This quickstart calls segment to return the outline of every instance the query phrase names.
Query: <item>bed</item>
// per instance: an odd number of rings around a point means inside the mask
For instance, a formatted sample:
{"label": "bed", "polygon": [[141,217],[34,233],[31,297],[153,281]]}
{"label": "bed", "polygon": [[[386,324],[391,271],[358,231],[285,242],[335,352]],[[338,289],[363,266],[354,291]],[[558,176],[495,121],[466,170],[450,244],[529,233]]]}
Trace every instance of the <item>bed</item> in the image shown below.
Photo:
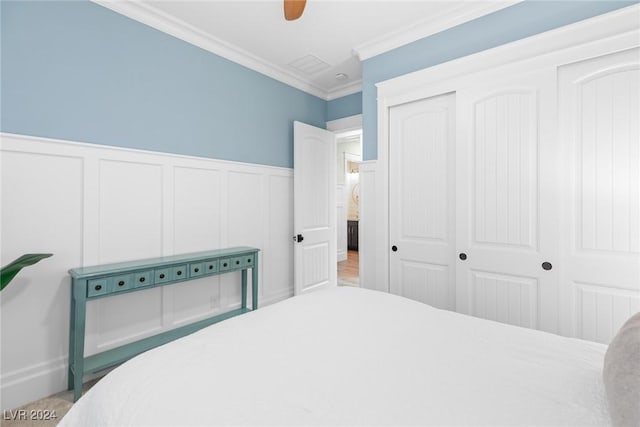
{"label": "bed", "polygon": [[232,425],[611,425],[601,373],[607,346],[485,320],[441,310],[397,296],[355,288],[337,287],[302,295],[220,323],[137,356],[110,372],[80,399],[62,420],[59,426]]}

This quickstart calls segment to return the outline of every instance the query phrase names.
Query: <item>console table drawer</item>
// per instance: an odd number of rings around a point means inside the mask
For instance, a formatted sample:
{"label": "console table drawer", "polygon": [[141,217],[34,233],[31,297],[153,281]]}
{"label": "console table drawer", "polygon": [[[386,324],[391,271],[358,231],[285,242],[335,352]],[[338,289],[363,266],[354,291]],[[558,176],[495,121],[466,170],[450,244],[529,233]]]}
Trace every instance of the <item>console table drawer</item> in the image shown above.
{"label": "console table drawer", "polygon": [[224,258],[219,261],[219,271],[227,271],[232,269],[233,268],[232,263],[232,258]]}
{"label": "console table drawer", "polygon": [[189,277],[191,278],[195,277],[202,276],[206,273],[205,272],[204,266],[202,262],[197,262],[199,263],[193,263],[189,264]]}
{"label": "console table drawer", "polygon": [[178,265],[180,266],[175,266],[171,268],[171,273],[172,280],[182,280],[187,278],[188,277],[187,272],[187,265]]}
{"label": "console table drawer", "polygon": [[[247,267],[246,260],[245,258],[249,258],[252,256],[240,256],[242,257],[237,257],[222,259],[220,261],[220,271],[227,271],[231,270],[240,269]],[[252,266],[254,264],[248,264]]]}
{"label": "console table drawer", "polygon": [[153,280],[154,276],[152,271],[142,271],[144,272],[140,272],[134,273],[134,287],[138,288],[141,287],[153,285],[154,281]]}
{"label": "console table drawer", "polygon": [[211,274],[215,273],[219,271],[219,261],[217,260],[208,260],[203,263],[205,271],[205,274]]}
{"label": "console table drawer", "polygon": [[160,284],[165,283],[171,280],[171,272],[169,268],[160,268],[162,269],[158,269],[154,270],[154,283],[156,284]]}
{"label": "console table drawer", "polygon": [[87,296],[90,297],[102,295],[106,294],[108,290],[108,278],[102,278],[100,279],[93,279],[88,281],[87,292]]}
{"label": "console table drawer", "polygon": [[253,255],[247,255],[242,257],[242,266],[245,267],[252,267],[255,263],[255,256]]}
{"label": "console table drawer", "polygon": [[132,287],[132,275],[128,274],[129,275],[124,275],[113,277],[110,292],[116,292],[131,289]]}

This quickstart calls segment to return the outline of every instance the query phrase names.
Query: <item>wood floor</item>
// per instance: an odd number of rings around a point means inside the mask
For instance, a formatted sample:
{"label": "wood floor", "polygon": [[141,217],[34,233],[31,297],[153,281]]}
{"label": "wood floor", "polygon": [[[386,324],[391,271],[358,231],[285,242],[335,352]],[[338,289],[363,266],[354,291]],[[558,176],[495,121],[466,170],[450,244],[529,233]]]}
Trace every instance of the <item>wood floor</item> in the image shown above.
{"label": "wood floor", "polygon": [[358,251],[349,250],[347,256],[347,260],[338,263],[338,284],[344,286],[352,286],[359,287],[359,255]]}

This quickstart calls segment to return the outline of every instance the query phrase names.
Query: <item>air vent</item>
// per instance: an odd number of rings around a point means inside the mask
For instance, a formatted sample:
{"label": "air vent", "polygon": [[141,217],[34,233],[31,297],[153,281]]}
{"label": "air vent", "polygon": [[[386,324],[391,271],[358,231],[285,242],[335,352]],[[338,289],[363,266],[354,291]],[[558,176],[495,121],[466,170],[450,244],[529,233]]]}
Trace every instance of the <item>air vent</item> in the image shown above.
{"label": "air vent", "polygon": [[308,75],[312,75],[326,69],[331,66],[317,57],[313,55],[309,54],[291,62],[289,66],[294,69]]}

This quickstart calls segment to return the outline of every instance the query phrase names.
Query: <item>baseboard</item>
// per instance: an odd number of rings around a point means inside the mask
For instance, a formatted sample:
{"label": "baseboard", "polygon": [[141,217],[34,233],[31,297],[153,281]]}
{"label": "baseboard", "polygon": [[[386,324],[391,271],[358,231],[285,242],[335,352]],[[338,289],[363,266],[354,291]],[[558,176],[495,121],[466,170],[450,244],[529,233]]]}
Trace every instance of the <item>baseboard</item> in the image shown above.
{"label": "baseboard", "polygon": [[1,400],[0,405],[2,410],[6,410],[15,408],[33,400],[33,390],[39,390],[42,397],[50,396],[67,388],[67,357],[62,357],[42,363],[37,364],[8,373],[0,378],[1,386]]}

